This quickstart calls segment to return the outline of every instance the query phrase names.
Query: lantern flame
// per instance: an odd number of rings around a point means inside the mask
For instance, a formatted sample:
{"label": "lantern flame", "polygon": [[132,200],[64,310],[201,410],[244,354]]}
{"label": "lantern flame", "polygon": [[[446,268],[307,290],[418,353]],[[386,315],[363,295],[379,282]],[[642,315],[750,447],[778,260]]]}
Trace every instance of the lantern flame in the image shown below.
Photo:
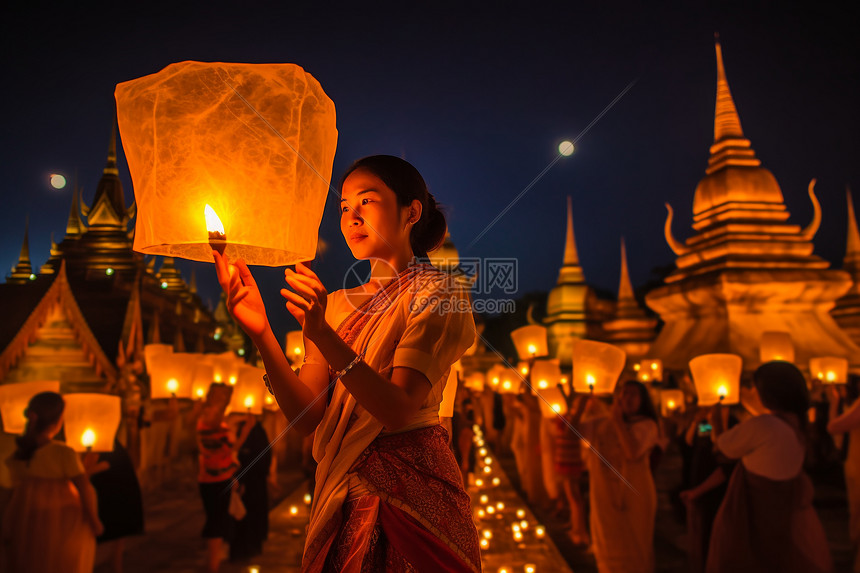
{"label": "lantern flame", "polygon": [[728,389],[726,385],[720,385],[718,389],[718,394],[721,400],[725,398],[728,394]]}
{"label": "lantern flame", "polygon": [[827,371],[826,376],[826,380],[829,382],[834,382],[836,379],[836,374],[835,372],[831,370],[832,371]]}
{"label": "lantern flame", "polygon": [[231,385],[235,385],[237,381],[237,377],[235,376],[230,376],[229,380],[229,384]]}
{"label": "lantern flame", "polygon": [[554,412],[556,413],[560,413],[561,411],[561,405],[557,403],[553,403],[551,407]]}
{"label": "lantern flame", "polygon": [[595,377],[591,374],[587,374],[586,377],[586,381],[590,389],[593,391],[596,381]]}
{"label": "lantern flame", "polygon": [[667,405],[669,409],[674,409],[676,405],[674,400],[669,399]]}
{"label": "lantern flame", "polygon": [[528,350],[530,354],[535,355],[537,351],[537,349],[536,345],[532,344],[529,344],[528,346]]}
{"label": "lantern flame", "polygon": [[196,391],[196,393],[197,397],[202,398],[204,397],[204,392],[203,388],[198,388]]}
{"label": "lantern flame", "polygon": [[166,383],[167,390],[172,394],[175,396],[176,391],[177,393],[178,387],[178,382],[177,380],[172,378]]}
{"label": "lantern flame", "polygon": [[88,428],[83,433],[81,438],[81,442],[84,447],[88,449],[92,448],[95,443],[96,439],[96,435],[93,430]]}
{"label": "lantern flame", "polygon": [[244,401],[244,406],[249,410],[253,407],[254,403],[254,397],[250,395],[246,396],[246,397]]}
{"label": "lantern flame", "polygon": [[548,388],[548,382],[545,380],[540,380],[538,384],[538,386],[540,389],[544,389]]}
{"label": "lantern flame", "polygon": [[296,347],[293,349],[293,353],[296,355],[300,355],[301,353],[301,349],[300,347]]}
{"label": "lantern flame", "polygon": [[206,203],[204,210],[204,214],[206,222],[207,231],[210,233],[218,233],[223,236],[225,233],[224,227],[220,219],[211,206]]}

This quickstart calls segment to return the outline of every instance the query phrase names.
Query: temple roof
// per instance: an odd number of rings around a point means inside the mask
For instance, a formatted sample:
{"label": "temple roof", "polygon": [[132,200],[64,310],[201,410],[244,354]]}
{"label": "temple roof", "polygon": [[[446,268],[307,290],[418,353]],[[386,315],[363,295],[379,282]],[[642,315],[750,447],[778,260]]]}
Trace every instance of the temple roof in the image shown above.
{"label": "temple roof", "polygon": [[572,201],[570,196],[567,196],[567,214],[566,233],[563,262],[559,272],[557,284],[549,293],[547,301],[547,315],[543,321],[548,325],[558,321],[585,321],[586,301],[589,291],[579,259],[575,241],[572,210]]}
{"label": "temple roof", "polygon": [[7,277],[7,282],[12,283],[23,283],[31,280],[32,274],[32,266],[29,251],[29,216],[25,223],[25,231],[21,249],[18,261],[15,266],[11,269],[11,273]]}

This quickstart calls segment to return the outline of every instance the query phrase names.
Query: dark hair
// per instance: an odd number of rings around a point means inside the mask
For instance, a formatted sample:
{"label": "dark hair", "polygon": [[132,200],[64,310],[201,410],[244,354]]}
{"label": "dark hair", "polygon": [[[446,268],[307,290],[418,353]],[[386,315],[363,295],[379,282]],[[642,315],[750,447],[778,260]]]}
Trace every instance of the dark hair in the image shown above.
{"label": "dark hair", "polygon": [[430,193],[422,176],[415,167],[403,159],[389,155],[373,155],[356,160],[344,174],[341,180],[341,189],[348,176],[359,169],[368,171],[380,179],[394,192],[401,207],[411,205],[413,200],[419,200],[423,208],[419,221],[415,223],[410,233],[410,242],[414,256],[427,259],[427,254],[440,246],[444,240],[447,230],[447,224],[445,216]]}
{"label": "dark hair", "polygon": [[647,417],[658,423],[658,418],[656,410],[647,388],[644,384],[636,380],[629,380],[624,383],[624,388],[630,386],[634,386],[639,393],[640,399],[640,406],[638,411],[633,415]]}
{"label": "dark hair", "polygon": [[28,461],[32,458],[38,447],[37,436],[56,423],[62,416],[65,404],[61,395],[54,392],[43,392],[33,396],[29,402],[25,414],[27,422],[24,434],[16,439],[17,450],[14,455],[14,459]]}
{"label": "dark hair", "polygon": [[780,361],[773,361],[761,365],[754,373],[753,380],[763,406],[771,410],[792,413],[796,415],[802,428],[806,427],[807,412],[810,406],[810,400],[805,378],[800,370],[792,363]]}

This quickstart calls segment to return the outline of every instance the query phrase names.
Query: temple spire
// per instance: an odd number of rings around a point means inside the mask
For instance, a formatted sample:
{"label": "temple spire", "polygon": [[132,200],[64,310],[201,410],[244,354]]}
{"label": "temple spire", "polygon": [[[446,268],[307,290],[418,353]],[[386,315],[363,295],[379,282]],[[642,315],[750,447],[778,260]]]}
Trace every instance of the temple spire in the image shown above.
{"label": "temple spire", "polygon": [[567,217],[566,236],[563,263],[559,273],[558,284],[573,283],[584,283],[585,279],[580,264],[575,241],[575,237],[573,225],[572,206],[572,200],[569,195],[567,198]]}
{"label": "temple spire", "polygon": [[848,224],[846,250],[843,268],[854,276],[860,272],[860,232],[858,232],[858,227],[850,187],[846,187],[847,202]]}
{"label": "temple spire", "polygon": [[116,145],[116,116],[114,116],[112,123],[107,159],[107,162],[103,172],[105,174],[118,175]]}
{"label": "temple spire", "polygon": [[635,299],[631,282],[629,275],[625,241],[623,237],[621,239],[621,269],[618,293],[618,301],[635,301]]}
{"label": "temple spire", "polygon": [[69,216],[67,221],[66,238],[72,238],[80,236],[85,229],[83,222],[80,215],[80,188],[79,188],[76,174],[74,183],[73,196]]}
{"label": "temple spire", "polygon": [[715,43],[717,70],[717,83],[715,112],[714,139],[715,143],[725,139],[744,138],[738,114],[727,81],[719,38],[717,34]]}
{"label": "temple spire", "polygon": [[25,224],[25,231],[21,249],[18,261],[15,266],[11,269],[11,273],[7,277],[7,282],[21,284],[32,279],[32,266],[29,251],[29,216],[27,216]]}

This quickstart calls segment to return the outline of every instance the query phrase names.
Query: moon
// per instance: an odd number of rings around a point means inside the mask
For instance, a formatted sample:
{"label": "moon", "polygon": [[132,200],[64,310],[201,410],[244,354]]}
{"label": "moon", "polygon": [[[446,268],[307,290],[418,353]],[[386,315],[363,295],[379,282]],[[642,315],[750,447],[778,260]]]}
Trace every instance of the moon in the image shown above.
{"label": "moon", "polygon": [[561,155],[566,157],[572,155],[575,149],[573,143],[569,141],[564,141],[559,144],[558,150]]}
{"label": "moon", "polygon": [[50,178],[50,182],[51,186],[55,189],[63,189],[66,184],[66,179],[63,175],[59,174],[51,174]]}

